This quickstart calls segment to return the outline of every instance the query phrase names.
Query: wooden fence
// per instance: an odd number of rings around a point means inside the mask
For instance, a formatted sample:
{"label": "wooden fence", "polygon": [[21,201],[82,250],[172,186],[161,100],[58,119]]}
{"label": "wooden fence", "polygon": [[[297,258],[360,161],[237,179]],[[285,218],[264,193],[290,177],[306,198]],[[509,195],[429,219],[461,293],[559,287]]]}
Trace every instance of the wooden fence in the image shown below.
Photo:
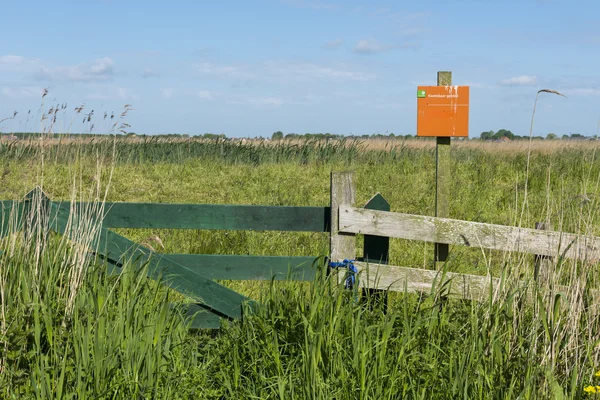
{"label": "wooden fence", "polygon": [[[49,229],[70,237],[78,215],[97,215],[98,235],[91,247],[118,273],[124,262],[132,260],[148,263],[148,276],[155,279],[161,277],[163,283],[196,301],[187,312],[194,317],[192,328],[219,328],[221,318],[238,319],[242,317],[242,304],[251,300],[214,280],[312,280],[325,263],[323,257],[294,257],[198,254],[159,254],[116,233],[110,229],[123,228],[328,232],[330,236],[330,261],[355,260],[361,276],[359,280],[362,286],[372,291],[387,290],[419,292],[431,290],[431,286],[451,281],[451,294],[472,299],[486,297],[501,281],[497,278],[387,265],[389,257],[389,237],[497,250],[536,254],[540,260],[549,257],[575,258],[589,262],[600,261],[600,238],[549,231],[488,224],[390,212],[390,205],[378,193],[362,208],[355,208],[355,181],[351,171],[331,174],[330,206],[320,207],[186,204],[59,202],[50,200],[38,187],[21,201],[2,201],[2,232],[6,233],[9,214],[16,215],[16,229],[27,229],[25,217],[36,203],[48,221]],[[356,234],[364,234],[363,256],[357,259]]]}

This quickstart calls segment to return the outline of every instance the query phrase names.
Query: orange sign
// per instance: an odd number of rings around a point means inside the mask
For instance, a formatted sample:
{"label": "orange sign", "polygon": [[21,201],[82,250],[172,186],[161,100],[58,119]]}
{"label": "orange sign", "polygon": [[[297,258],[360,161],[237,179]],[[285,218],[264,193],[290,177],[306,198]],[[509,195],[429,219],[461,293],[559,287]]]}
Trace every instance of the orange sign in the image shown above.
{"label": "orange sign", "polygon": [[469,105],[469,86],[419,86],[417,90],[417,136],[438,137],[468,137]]}

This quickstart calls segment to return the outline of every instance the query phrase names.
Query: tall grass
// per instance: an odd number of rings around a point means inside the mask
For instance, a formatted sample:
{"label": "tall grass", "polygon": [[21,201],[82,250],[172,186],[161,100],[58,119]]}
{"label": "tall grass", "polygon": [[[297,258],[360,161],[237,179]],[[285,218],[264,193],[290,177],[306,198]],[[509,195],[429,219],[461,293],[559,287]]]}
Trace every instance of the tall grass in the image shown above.
{"label": "tall grass", "polygon": [[526,260],[516,258],[506,266],[502,288],[483,303],[447,298],[448,286],[440,285],[422,294],[400,294],[393,298],[386,315],[379,308],[356,302],[352,293],[330,284],[324,271],[309,286],[292,283],[270,283],[259,299],[261,306],[242,322],[228,324],[213,336],[188,331],[181,304],[182,299],[146,277],[145,266],[127,262],[119,276],[106,274],[106,265],[89,252],[97,232],[96,212],[83,210],[71,215],[67,236],[52,235],[53,215],[44,213],[43,198],[34,199],[26,220],[30,222],[25,237],[11,230],[2,242],[0,279],[2,300],[0,392],[4,398],[60,399],[65,398],[188,398],[367,399],[580,398],[598,363],[597,333],[600,326],[597,304],[589,304],[589,281],[597,274],[592,265],[558,260],[555,268],[565,268],[567,273],[550,273],[551,285],[568,279],[573,289],[565,294],[540,292],[535,284],[518,288],[515,266]]}
{"label": "tall grass", "polygon": [[179,364],[170,365],[165,361],[170,357],[183,358],[181,344],[186,341],[187,331],[178,312],[170,309],[169,292],[162,289],[159,284],[147,280],[144,269],[125,265],[121,274],[117,278],[106,274],[106,266],[90,252],[99,224],[91,217],[97,213],[71,215],[67,235],[60,237],[51,233],[52,217],[40,205],[44,200],[38,196],[31,199],[26,217],[26,235],[17,234],[15,224],[9,227],[7,236],[1,242],[4,251],[0,257],[0,291],[2,300],[1,341],[4,350],[0,359],[0,392],[2,398],[35,398],[39,399],[86,398],[138,398],[153,397],[155,393],[162,393],[166,399],[175,389],[162,372],[179,368]]}
{"label": "tall grass", "polygon": [[[26,143],[0,143],[2,198],[18,198],[40,181],[55,200],[90,200],[90,209],[72,209],[64,237],[51,232],[55,222],[38,193],[28,200],[24,219],[15,218],[23,208],[16,207],[0,244],[0,398],[74,399],[187,398],[342,399],[528,399],[581,398],[600,362],[598,307],[590,290],[599,287],[597,266],[589,260],[566,260],[557,256],[549,266],[547,282],[533,282],[533,258],[512,252],[453,249],[445,270],[503,277],[500,288],[481,302],[451,299],[448,285],[439,285],[424,293],[401,293],[391,296],[387,314],[331,283],[325,271],[312,282],[225,283],[245,293],[252,292],[261,306],[241,322],[226,323],[220,333],[190,331],[184,313],[187,300],[146,277],[145,266],[131,259],[118,275],[107,274],[107,265],[93,254],[103,206],[106,200],[307,205],[327,205],[329,170],[351,167],[357,171],[359,204],[380,190],[396,211],[432,215],[434,148],[401,143],[374,149],[364,142],[266,142],[123,140],[54,143],[47,137]],[[547,221],[559,230],[599,235],[600,168],[595,147],[574,146],[559,153],[524,149],[493,152],[478,145],[456,145],[453,150],[452,217],[477,221],[532,226],[535,221]],[[156,235],[167,252],[242,254],[321,255],[328,239],[322,234],[300,233],[119,231],[139,242]],[[391,263],[428,267],[433,249],[418,243],[392,240]],[[529,192],[525,209],[521,209],[525,186]]]}

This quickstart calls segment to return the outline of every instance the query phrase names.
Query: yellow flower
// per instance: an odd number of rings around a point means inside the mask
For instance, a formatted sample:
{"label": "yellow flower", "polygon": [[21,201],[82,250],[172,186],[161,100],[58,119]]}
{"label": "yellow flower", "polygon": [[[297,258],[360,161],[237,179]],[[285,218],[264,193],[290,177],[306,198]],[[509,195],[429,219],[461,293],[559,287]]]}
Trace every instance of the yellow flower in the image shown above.
{"label": "yellow flower", "polygon": [[600,377],[600,371],[598,371],[595,375],[596,377]]}
{"label": "yellow flower", "polygon": [[600,386],[588,386],[584,388],[584,392],[589,393],[600,393]]}

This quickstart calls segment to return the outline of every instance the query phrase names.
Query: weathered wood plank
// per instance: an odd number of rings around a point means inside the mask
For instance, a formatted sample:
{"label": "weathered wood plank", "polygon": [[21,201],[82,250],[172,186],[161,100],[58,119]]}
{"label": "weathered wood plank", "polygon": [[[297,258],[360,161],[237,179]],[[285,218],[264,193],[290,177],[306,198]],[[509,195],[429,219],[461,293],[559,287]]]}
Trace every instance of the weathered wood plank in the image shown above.
{"label": "weathered wood plank", "polygon": [[[435,217],[449,218],[450,203],[451,171],[451,158],[450,154],[451,144],[451,137],[436,137],[436,182],[435,205]],[[436,243],[434,247],[434,260],[436,264],[436,269],[441,269],[449,254],[449,248],[448,244],[442,243]],[[452,85],[452,71],[439,71],[437,74],[437,86],[448,86]],[[443,135],[444,131],[439,133]]]}
{"label": "weathered wood plank", "polygon": [[[450,146],[451,142],[451,137],[436,137],[436,185],[435,208],[435,217],[449,218],[450,200],[451,170]],[[436,263],[436,269],[441,269],[448,257],[449,253],[449,246],[445,243],[436,243],[434,249],[434,259]]]}
{"label": "weathered wood plank", "polygon": [[330,247],[330,259],[333,261],[341,261],[345,259],[355,259],[355,234],[338,230],[339,209],[344,206],[352,206],[355,201],[355,184],[353,180],[353,172],[331,172],[331,184],[330,188],[331,192],[330,199],[331,220]]}
{"label": "weathered wood plank", "polygon": [[[489,276],[484,276],[438,271],[396,266],[356,262],[355,265],[359,272],[359,285],[366,287],[392,291],[412,293],[421,293],[431,291],[433,287],[439,288],[444,284],[450,282],[444,289],[449,296],[480,301],[489,299],[489,295],[494,295],[502,284],[501,279]],[[560,285],[555,285],[551,288],[554,292],[566,294],[572,292],[568,286]],[[600,292],[596,290],[590,290],[593,305],[600,305]],[[532,285],[524,280],[515,283],[521,288],[525,288]],[[540,288],[544,291],[550,290],[545,287]]]}
{"label": "weathered wood plank", "polygon": [[339,230],[343,232],[384,236],[412,240],[470,246],[481,248],[528,253],[549,256],[556,256],[560,255],[564,257],[592,261],[600,260],[600,238],[556,232],[456,220],[407,214],[362,209],[345,206],[340,206]]}
{"label": "weathered wood plank", "polygon": [[452,72],[450,71],[438,71],[437,76],[437,85],[440,86],[448,86],[452,85]]}
{"label": "weathered wood plank", "polygon": [[234,280],[284,280],[307,281],[313,280],[316,275],[319,259],[315,257],[259,256],[231,255],[181,254],[163,254],[168,258],[200,274],[209,279]]}
{"label": "weathered wood plank", "polygon": [[[278,206],[240,205],[188,204],[130,203],[104,203],[104,213],[103,226],[107,228],[138,228],[171,229],[226,230],[288,231],[327,232],[330,224],[328,207]],[[86,202],[76,203],[78,209],[85,208]],[[70,202],[62,202],[61,207],[70,207]]]}
{"label": "weathered wood plank", "polygon": [[384,290],[414,293],[421,293],[430,291],[435,284],[438,287],[447,280],[452,279],[453,283],[448,294],[459,297],[479,300],[484,298],[488,295],[490,288],[490,284],[498,283],[497,279],[484,276],[451,273],[449,272],[443,274],[439,271],[421,269],[405,267],[383,265],[371,263],[357,262],[356,265],[360,275],[359,283],[366,287]]}
{"label": "weathered wood plank", "polygon": [[[553,257],[541,255],[535,255],[534,272],[534,278],[538,283],[542,284],[546,284],[549,280],[551,276],[551,272],[553,268]],[[539,222],[535,223],[535,229],[542,230],[552,230],[552,226],[550,224]]]}
{"label": "weathered wood plank", "polygon": [[[159,255],[144,247],[122,236],[102,227],[89,247],[115,263],[121,264],[127,262],[132,262],[141,264],[148,263],[148,276],[153,279],[160,279],[163,284],[189,297],[230,318],[241,318],[242,308],[242,303],[249,300],[247,298],[234,291],[216,283],[198,273],[178,263],[171,261],[168,257]],[[64,235],[69,233],[68,221],[70,212],[53,203],[51,226],[57,232]],[[71,239],[76,240],[77,236]]]}

